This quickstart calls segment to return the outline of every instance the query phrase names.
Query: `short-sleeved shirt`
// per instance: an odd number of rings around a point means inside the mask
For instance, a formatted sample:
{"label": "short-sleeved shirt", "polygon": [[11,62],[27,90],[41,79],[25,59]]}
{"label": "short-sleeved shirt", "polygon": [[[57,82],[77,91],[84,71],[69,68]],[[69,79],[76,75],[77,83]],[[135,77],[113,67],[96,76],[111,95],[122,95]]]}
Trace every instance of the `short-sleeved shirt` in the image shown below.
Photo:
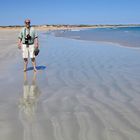
{"label": "short-sleeved shirt", "polygon": [[31,45],[29,44],[34,44],[34,39],[38,37],[37,33],[32,26],[31,28],[30,26],[30,29],[28,29],[25,27],[23,27],[20,32],[18,38],[20,38],[21,39],[23,44],[25,44],[25,39],[28,33],[31,37],[31,39],[29,39],[28,44]]}

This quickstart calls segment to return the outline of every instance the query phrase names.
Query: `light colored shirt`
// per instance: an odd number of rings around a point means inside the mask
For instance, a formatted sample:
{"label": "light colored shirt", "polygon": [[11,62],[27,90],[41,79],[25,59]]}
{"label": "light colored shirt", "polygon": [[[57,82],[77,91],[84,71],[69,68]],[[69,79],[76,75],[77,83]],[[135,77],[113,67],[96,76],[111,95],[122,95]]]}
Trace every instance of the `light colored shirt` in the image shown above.
{"label": "light colored shirt", "polygon": [[25,27],[23,27],[20,32],[18,38],[20,38],[21,39],[23,44],[25,44],[25,39],[28,34],[31,36],[31,39],[28,40],[28,44],[34,44],[35,37],[36,39],[38,37],[37,33],[33,27],[31,27],[28,29]]}

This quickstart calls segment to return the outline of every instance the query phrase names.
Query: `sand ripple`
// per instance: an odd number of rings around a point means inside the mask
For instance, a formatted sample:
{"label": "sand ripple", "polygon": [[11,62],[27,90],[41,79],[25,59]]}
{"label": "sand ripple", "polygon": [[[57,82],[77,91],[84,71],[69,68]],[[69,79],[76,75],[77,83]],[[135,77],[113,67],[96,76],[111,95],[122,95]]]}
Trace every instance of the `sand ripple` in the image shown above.
{"label": "sand ripple", "polygon": [[[12,98],[7,98],[3,96],[0,106],[1,120],[0,124],[1,128],[0,136],[8,140],[20,140],[18,139],[30,140],[76,140],[139,140],[140,136],[140,80],[139,75],[140,67],[139,63],[140,57],[140,51],[121,47],[113,45],[103,44],[92,42],[80,41],[61,38],[56,38],[50,35],[46,37],[49,39],[45,41],[45,34],[41,34],[42,43],[41,41],[42,50],[38,59],[38,63],[47,65],[46,70],[38,72],[36,82],[38,90],[28,90],[37,92],[33,98],[20,103],[25,84],[21,89],[16,86],[11,90]],[[28,71],[29,80],[28,89],[32,89],[31,83],[32,75],[32,71]],[[17,78],[10,80],[15,83],[20,84],[17,80]],[[20,91],[20,96],[15,91]],[[1,84],[1,89],[5,88]],[[17,72],[18,76],[22,74]],[[14,54],[10,54],[15,58]],[[16,103],[12,102],[16,99]],[[9,93],[5,94],[9,96]]]}

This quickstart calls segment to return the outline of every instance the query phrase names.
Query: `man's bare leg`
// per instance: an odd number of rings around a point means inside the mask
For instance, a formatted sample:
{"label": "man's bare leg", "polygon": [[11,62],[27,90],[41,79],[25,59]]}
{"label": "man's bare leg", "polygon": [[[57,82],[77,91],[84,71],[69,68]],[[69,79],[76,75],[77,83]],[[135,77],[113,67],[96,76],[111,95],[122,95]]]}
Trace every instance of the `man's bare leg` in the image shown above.
{"label": "man's bare leg", "polygon": [[24,72],[26,72],[28,63],[28,59],[26,58],[24,58]]}
{"label": "man's bare leg", "polygon": [[35,58],[31,58],[32,63],[35,73],[37,71],[36,66],[36,62]]}

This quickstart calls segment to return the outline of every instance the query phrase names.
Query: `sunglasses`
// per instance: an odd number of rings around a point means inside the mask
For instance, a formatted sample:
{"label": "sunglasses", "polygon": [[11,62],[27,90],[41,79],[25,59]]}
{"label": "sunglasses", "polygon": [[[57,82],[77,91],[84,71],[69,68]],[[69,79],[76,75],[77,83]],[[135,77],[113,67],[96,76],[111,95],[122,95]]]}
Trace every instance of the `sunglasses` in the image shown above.
{"label": "sunglasses", "polygon": [[30,22],[25,22],[26,24],[30,24]]}

